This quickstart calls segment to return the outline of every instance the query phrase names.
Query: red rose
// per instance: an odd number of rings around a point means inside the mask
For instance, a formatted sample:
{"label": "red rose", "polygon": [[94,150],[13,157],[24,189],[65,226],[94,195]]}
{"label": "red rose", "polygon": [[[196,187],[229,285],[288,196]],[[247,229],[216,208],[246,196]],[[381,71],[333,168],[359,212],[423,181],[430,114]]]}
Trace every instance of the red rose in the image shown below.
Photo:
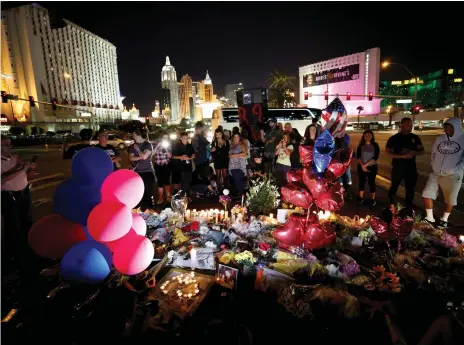
{"label": "red rose", "polygon": [[259,249],[266,252],[269,251],[269,250],[271,246],[267,243],[263,242],[259,244]]}

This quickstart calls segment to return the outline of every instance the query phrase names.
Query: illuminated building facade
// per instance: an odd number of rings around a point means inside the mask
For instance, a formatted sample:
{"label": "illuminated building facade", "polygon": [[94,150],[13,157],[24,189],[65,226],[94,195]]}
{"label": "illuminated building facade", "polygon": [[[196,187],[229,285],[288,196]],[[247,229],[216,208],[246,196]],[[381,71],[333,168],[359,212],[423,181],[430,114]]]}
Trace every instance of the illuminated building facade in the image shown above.
{"label": "illuminated building facade", "polygon": [[174,67],[170,63],[169,57],[167,55],[165,65],[162,69],[161,75],[162,87],[164,89],[169,89],[170,99],[170,121],[176,121],[180,119],[179,106],[179,99],[177,77],[176,72]]}
{"label": "illuminated building facade", "polygon": [[238,83],[236,84],[227,84],[225,87],[225,96],[226,100],[224,100],[224,105],[227,107],[233,108],[237,108],[238,106],[237,101],[236,92],[244,89],[243,83]]}
{"label": "illuminated building facade", "polygon": [[205,102],[210,102],[214,101],[214,97],[213,86],[212,81],[209,75],[208,71],[207,70],[206,75],[204,82],[204,98]]}
{"label": "illuminated building facade", "polygon": [[[443,108],[452,105],[460,95],[462,101],[464,86],[463,82],[464,76],[457,73],[456,69],[444,69],[422,76],[418,76],[417,93],[417,105],[423,109]],[[415,82],[415,78],[407,80],[381,81],[380,94],[386,96],[381,103],[382,107],[392,106],[406,110],[409,110],[414,102]],[[404,99],[388,98],[387,95],[396,96],[404,96]]]}
{"label": "illuminated building facade", "polygon": [[181,118],[189,117],[191,116],[190,103],[190,99],[193,95],[192,90],[192,80],[191,78],[188,74],[183,76],[182,77],[179,84],[178,82],[179,87],[180,115]]}
{"label": "illuminated building facade", "polygon": [[32,110],[28,101],[21,100],[2,105],[2,111],[8,118],[31,125],[38,126],[45,130],[52,131],[62,129],[70,129],[76,133],[82,128],[89,127],[89,115],[94,114],[94,124],[112,122],[121,118],[120,93],[118,76],[116,47],[106,40],[67,20],[51,16],[48,10],[36,4],[30,4],[1,11],[1,53],[2,89],[27,100],[30,95],[37,101],[50,102],[55,98],[58,105],[57,110],[53,110],[51,105],[36,103]]}

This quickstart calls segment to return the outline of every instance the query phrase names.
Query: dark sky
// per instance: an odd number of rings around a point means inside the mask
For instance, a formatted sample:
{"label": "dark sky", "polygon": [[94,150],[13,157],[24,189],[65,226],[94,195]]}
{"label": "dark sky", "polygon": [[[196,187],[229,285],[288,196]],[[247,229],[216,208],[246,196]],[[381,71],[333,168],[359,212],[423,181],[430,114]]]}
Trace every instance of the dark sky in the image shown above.
{"label": "dark sky", "polygon": [[[457,3],[445,2],[324,2],[89,2],[42,2],[38,3],[60,16],[68,19],[113,43],[117,47],[121,94],[126,96],[125,104],[135,103],[144,114],[152,110],[155,100],[159,98],[161,69],[168,54],[177,72],[178,80],[184,74],[188,74],[195,80],[204,79],[206,69],[210,73],[216,93],[223,96],[225,84],[243,82],[246,87],[258,87],[264,84],[270,72],[275,68],[297,76],[299,66],[366,50],[375,47],[380,47],[383,59],[387,57],[405,64],[413,73],[420,75],[443,68],[455,68],[464,73],[464,55],[457,50],[462,48],[463,16],[457,8]],[[407,74],[398,67],[392,67],[389,71],[381,73],[381,79],[408,78]],[[3,7],[10,4],[3,2]]]}

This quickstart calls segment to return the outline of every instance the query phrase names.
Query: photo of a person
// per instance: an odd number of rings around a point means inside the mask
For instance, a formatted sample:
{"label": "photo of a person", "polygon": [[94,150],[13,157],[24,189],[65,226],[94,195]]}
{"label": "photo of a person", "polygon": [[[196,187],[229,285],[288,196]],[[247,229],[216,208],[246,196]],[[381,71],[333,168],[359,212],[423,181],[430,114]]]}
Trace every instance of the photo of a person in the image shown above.
{"label": "photo of a person", "polygon": [[236,288],[238,273],[238,269],[237,269],[220,264],[218,266],[216,278],[217,283],[222,286],[229,289],[233,290]]}

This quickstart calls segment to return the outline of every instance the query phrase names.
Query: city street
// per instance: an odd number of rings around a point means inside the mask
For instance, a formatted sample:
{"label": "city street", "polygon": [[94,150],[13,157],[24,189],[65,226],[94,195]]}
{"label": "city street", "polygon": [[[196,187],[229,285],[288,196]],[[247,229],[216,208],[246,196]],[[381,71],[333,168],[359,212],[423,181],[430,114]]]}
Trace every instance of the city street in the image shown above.
{"label": "city street", "polygon": [[[71,160],[63,160],[61,156],[61,149],[57,146],[46,149],[42,147],[20,148],[14,150],[25,159],[31,159],[35,154],[39,154],[37,175],[33,183],[33,192],[34,214],[37,219],[52,212],[52,201],[54,192],[57,186],[65,179],[71,175]],[[422,140],[426,151],[424,155],[417,157],[417,162],[419,173],[419,179],[416,192],[420,194],[424,187],[431,169],[430,164],[430,149],[437,135],[420,134]],[[388,139],[392,134],[384,132],[376,132],[375,135],[381,150],[379,165],[379,174],[385,178],[390,179],[391,161],[385,153],[385,146]],[[359,132],[350,133],[352,145],[354,149],[356,148],[361,136]],[[456,208],[464,212],[464,193],[459,194],[459,204]],[[356,162],[353,161],[352,166],[354,187],[357,188]],[[123,166],[128,167],[127,153],[123,150]],[[355,210],[350,208],[343,211],[348,215]],[[382,202],[387,203],[386,196]],[[441,196],[439,200],[443,200]],[[381,199],[379,194],[378,198]]]}

